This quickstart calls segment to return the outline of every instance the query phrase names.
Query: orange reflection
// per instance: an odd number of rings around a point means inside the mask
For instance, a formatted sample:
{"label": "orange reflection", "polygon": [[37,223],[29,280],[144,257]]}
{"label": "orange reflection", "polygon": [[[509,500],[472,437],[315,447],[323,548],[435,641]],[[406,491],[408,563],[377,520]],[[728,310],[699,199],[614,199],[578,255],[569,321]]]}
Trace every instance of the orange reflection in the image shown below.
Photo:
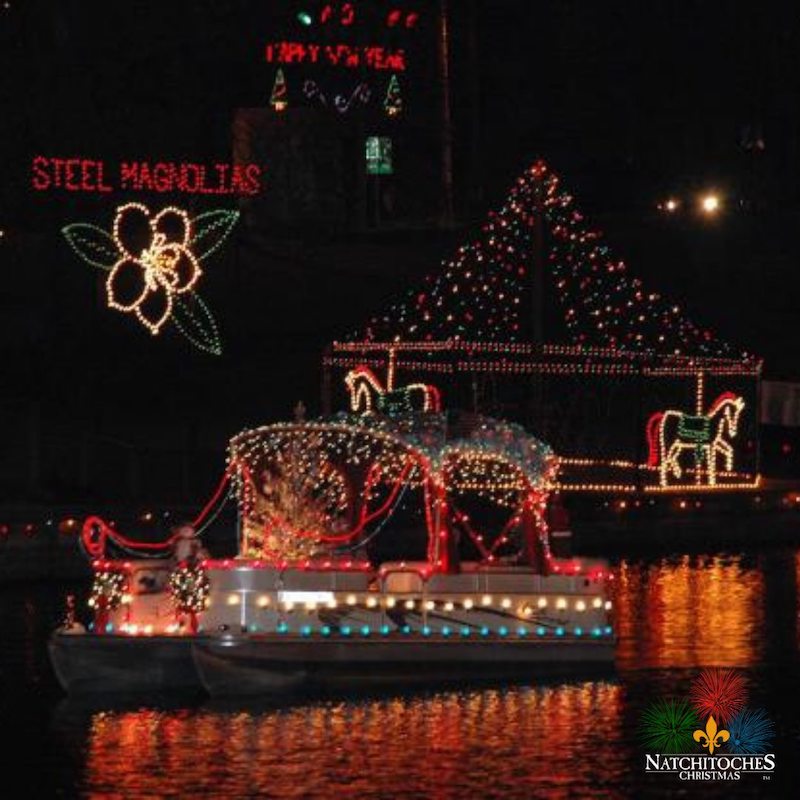
{"label": "orange reflection", "polygon": [[109,712],[95,714],[91,725],[84,788],[86,794],[125,797],[208,796],[336,797],[421,796],[461,799],[483,786],[491,795],[567,797],[592,791],[598,773],[611,783],[626,770],[625,756],[610,753],[606,743],[622,737],[622,688],[606,681],[559,685],[452,692],[399,698],[325,703],[256,713],[207,710]]}
{"label": "orange reflection", "polygon": [[676,561],[662,561],[656,565],[641,566],[622,561],[616,582],[615,613],[618,638],[617,664],[621,668],[662,667],[694,667],[711,665],[748,666],[758,662],[762,648],[764,579],[761,570],[745,568],[740,557],[707,556],[683,557]]}

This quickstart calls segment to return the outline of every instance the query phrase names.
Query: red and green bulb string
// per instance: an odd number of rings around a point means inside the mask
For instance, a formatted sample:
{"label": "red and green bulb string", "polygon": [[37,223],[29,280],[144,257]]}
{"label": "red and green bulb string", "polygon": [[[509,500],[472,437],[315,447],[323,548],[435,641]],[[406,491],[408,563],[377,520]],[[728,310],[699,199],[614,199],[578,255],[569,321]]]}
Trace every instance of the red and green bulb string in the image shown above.
{"label": "red and green bulb string", "polygon": [[420,341],[454,339],[478,341],[516,342],[524,337],[526,317],[531,313],[522,302],[529,288],[529,271],[535,254],[534,233],[537,212],[541,209],[548,242],[547,271],[555,283],[567,330],[574,344],[637,352],[647,351],[709,356],[735,356],[729,345],[693,323],[678,306],[668,303],[658,293],[646,291],[639,279],[628,274],[624,262],[614,258],[599,232],[589,227],[557,176],[539,161],[519,178],[499,211],[491,213],[477,238],[458,249],[454,259],[443,262],[440,272],[427,276],[422,289],[410,291],[404,300],[370,322],[365,338],[380,341],[402,340]]}

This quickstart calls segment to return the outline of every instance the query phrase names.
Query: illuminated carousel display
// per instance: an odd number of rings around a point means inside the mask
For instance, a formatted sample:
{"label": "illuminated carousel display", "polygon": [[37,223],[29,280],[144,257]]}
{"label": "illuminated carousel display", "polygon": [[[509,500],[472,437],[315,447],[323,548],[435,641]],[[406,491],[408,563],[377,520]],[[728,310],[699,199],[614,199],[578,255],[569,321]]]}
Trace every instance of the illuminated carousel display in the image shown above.
{"label": "illuminated carousel display", "polygon": [[[344,374],[346,394],[354,411],[374,405],[379,411],[398,371],[417,387],[431,381],[460,406],[517,420],[553,445],[560,457],[558,488],[564,492],[599,493],[604,495],[739,492],[756,489],[760,486],[757,411],[762,362],[693,321],[683,306],[646,287],[610,249],[602,232],[589,224],[559,176],[540,160],[520,175],[502,205],[470,239],[390,306],[371,317],[361,329],[331,343],[323,358],[327,387],[337,387],[336,375]],[[331,408],[345,394],[328,391]],[[433,393],[424,402],[436,403]]]}

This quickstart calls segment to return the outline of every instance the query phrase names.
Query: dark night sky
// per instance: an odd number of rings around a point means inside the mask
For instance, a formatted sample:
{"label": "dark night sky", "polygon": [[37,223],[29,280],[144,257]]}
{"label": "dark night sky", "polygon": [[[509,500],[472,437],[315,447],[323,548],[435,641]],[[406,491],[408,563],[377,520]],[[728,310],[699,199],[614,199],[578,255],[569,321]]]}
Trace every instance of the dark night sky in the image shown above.
{"label": "dark night sky", "polygon": [[[649,201],[655,183],[676,180],[730,180],[745,159],[739,143],[747,128],[760,130],[767,142],[765,171],[781,196],[797,197],[793,172],[797,137],[798,21],[793,3],[760,3],[742,9],[722,0],[596,3],[568,0],[469,2],[451,2],[456,47],[454,73],[457,106],[463,113],[457,139],[466,140],[470,100],[467,29],[476,8],[482,157],[490,186],[504,187],[532,152],[543,151],[566,172],[635,173],[642,179],[625,202]],[[203,154],[226,146],[226,113],[237,106],[263,105],[270,77],[260,53],[274,26],[292,16],[285,9],[303,7],[303,3],[225,2],[116,3],[15,1],[3,14],[4,92],[15,111],[4,120],[4,140],[12,155],[29,148],[71,145],[97,150],[136,144],[142,149]],[[415,75],[418,92],[435,83],[435,75]],[[378,0],[361,6],[389,7]]]}
{"label": "dark night sky", "polygon": [[[25,448],[20,423],[34,404],[69,454],[74,431],[88,429],[119,440],[221,449],[225,438],[242,426],[286,416],[298,396],[315,409],[320,348],[351,328],[463,240],[468,223],[498,204],[509,184],[534,157],[543,156],[563,175],[585,209],[604,227],[613,246],[648,283],[673,295],[727,337],[766,355],[768,375],[797,377],[798,253],[794,232],[798,218],[800,35],[796,3],[737,4],[713,0],[600,3],[574,0],[451,0],[457,196],[462,225],[458,231],[325,238],[313,229],[260,237],[257,245],[242,234],[208,284],[209,297],[226,332],[227,355],[215,361],[190,351],[175,337],[156,342],[96,302],[96,277],[72,257],[57,234],[64,222],[107,216],[105,199],[32,196],[29,186],[32,154],[223,160],[230,154],[230,124],[235,107],[264,106],[272,80],[261,53],[275,23],[304,3],[251,1],[121,2],[10,0],[10,9],[0,8],[0,128],[4,173],[0,193],[1,261],[6,278],[0,310],[10,449]],[[729,212],[713,225],[657,218],[653,205],[666,194],[695,191],[710,185],[725,193]],[[436,76],[418,67],[407,96],[409,118],[435,119]],[[743,144],[761,136],[767,149],[754,155]],[[426,10],[436,4],[401,2]]]}

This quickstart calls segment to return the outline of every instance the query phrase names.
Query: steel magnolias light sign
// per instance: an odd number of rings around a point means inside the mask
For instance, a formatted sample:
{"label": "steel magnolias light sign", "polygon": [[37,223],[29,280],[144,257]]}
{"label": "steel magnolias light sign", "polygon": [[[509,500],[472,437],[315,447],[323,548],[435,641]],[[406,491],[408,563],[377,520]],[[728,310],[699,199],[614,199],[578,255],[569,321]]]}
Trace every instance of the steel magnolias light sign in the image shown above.
{"label": "steel magnolias light sign", "polygon": [[133,160],[110,163],[101,159],[80,157],[56,157],[37,155],[31,160],[31,186],[37,192],[60,192],[109,193],[117,191],[139,191],[201,195],[255,195],[261,193],[265,168],[255,163],[236,164],[224,163],[204,164],[188,162]]}

